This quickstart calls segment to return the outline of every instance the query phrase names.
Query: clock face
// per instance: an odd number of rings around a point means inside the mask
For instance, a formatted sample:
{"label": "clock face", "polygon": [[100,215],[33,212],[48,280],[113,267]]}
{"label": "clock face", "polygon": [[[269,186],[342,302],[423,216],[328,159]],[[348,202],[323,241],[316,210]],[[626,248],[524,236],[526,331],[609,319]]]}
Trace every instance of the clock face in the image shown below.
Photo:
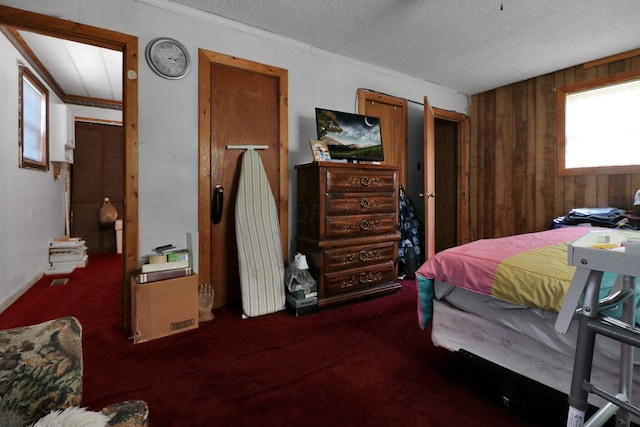
{"label": "clock face", "polygon": [[152,40],[147,46],[146,51],[147,61],[154,72],[163,77],[169,79],[177,79],[183,77],[188,73],[190,66],[190,60],[189,53],[182,44],[175,40],[168,38],[160,38]]}

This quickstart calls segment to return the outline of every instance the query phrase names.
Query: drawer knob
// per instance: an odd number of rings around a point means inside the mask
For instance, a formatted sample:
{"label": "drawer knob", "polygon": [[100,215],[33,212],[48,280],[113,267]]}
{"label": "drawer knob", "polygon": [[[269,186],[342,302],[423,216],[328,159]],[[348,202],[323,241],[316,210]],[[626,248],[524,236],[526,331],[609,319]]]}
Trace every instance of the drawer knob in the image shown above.
{"label": "drawer knob", "polygon": [[369,257],[367,253],[368,252],[362,251],[359,252],[359,257],[360,261],[365,262],[369,260]]}
{"label": "drawer knob", "polygon": [[365,219],[363,219],[360,224],[360,228],[364,231],[368,230],[370,225],[368,221]]}
{"label": "drawer knob", "polygon": [[367,198],[362,198],[360,202],[360,206],[363,208],[368,208],[370,203],[369,202]]}
{"label": "drawer knob", "polygon": [[363,176],[362,178],[361,176],[360,183],[361,185],[367,187],[370,185],[371,181],[371,179],[365,176]]}
{"label": "drawer knob", "polygon": [[382,272],[378,271],[376,272],[364,272],[360,273],[359,278],[359,282],[362,284],[368,284],[376,282],[380,282],[383,278],[383,276]]}

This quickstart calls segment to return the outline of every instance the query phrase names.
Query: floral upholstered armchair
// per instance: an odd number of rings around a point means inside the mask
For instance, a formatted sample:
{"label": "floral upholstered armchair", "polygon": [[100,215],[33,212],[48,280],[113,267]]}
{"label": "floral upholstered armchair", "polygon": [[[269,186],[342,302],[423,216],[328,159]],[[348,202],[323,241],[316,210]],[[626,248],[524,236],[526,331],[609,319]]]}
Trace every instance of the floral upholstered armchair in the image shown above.
{"label": "floral upholstered armchair", "polygon": [[[0,331],[0,426],[26,426],[31,425],[54,410],[76,407],[81,405],[83,364],[82,349],[82,327],[75,317],[64,317],[39,324]],[[131,400],[104,408],[101,412],[109,418],[108,426],[148,426],[148,408],[145,402],[138,400]]]}

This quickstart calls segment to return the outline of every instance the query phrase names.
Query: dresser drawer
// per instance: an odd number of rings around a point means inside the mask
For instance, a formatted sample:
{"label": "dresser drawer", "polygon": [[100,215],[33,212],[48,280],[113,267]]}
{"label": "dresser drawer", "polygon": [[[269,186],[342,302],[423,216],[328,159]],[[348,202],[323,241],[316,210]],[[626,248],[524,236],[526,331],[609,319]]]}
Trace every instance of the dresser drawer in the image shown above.
{"label": "dresser drawer", "polygon": [[392,241],[379,243],[375,245],[370,245],[328,250],[325,251],[324,260],[324,271],[335,272],[355,268],[359,268],[378,263],[381,263],[395,259],[397,249],[397,245]]}
{"label": "dresser drawer", "polygon": [[396,202],[395,193],[370,194],[364,193],[330,193],[326,195],[326,215],[343,215],[358,214],[395,212],[396,206]]}
{"label": "dresser drawer", "polygon": [[327,192],[372,191],[384,191],[395,192],[396,184],[396,175],[394,170],[377,170],[373,169],[365,170],[326,169],[326,186]]}
{"label": "dresser drawer", "polygon": [[393,261],[386,262],[359,269],[327,274],[325,275],[324,286],[324,294],[328,296],[344,293],[360,289],[393,282],[395,278],[395,270]]}
{"label": "dresser drawer", "polygon": [[393,234],[398,232],[398,225],[396,221],[395,213],[390,213],[386,214],[359,215],[337,216],[326,216],[325,231],[326,238],[334,239],[337,238],[347,238]]}

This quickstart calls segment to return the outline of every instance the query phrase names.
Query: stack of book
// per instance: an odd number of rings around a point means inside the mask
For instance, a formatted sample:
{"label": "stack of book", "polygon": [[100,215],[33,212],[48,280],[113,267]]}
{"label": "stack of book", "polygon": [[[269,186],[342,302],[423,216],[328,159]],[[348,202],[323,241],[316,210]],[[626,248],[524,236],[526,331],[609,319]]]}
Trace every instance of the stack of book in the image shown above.
{"label": "stack of book", "polygon": [[88,261],[87,248],[84,241],[79,238],[71,238],[67,239],[50,241],[49,254],[49,259],[50,267],[44,274],[64,274],[73,272],[78,267],[82,268],[86,266]]}
{"label": "stack of book", "polygon": [[178,249],[172,245],[166,245],[154,248],[154,254],[146,256],[146,263],[142,264],[140,272],[136,276],[136,281],[140,284],[163,280],[189,276],[193,274],[191,254],[189,250],[185,249]]}

